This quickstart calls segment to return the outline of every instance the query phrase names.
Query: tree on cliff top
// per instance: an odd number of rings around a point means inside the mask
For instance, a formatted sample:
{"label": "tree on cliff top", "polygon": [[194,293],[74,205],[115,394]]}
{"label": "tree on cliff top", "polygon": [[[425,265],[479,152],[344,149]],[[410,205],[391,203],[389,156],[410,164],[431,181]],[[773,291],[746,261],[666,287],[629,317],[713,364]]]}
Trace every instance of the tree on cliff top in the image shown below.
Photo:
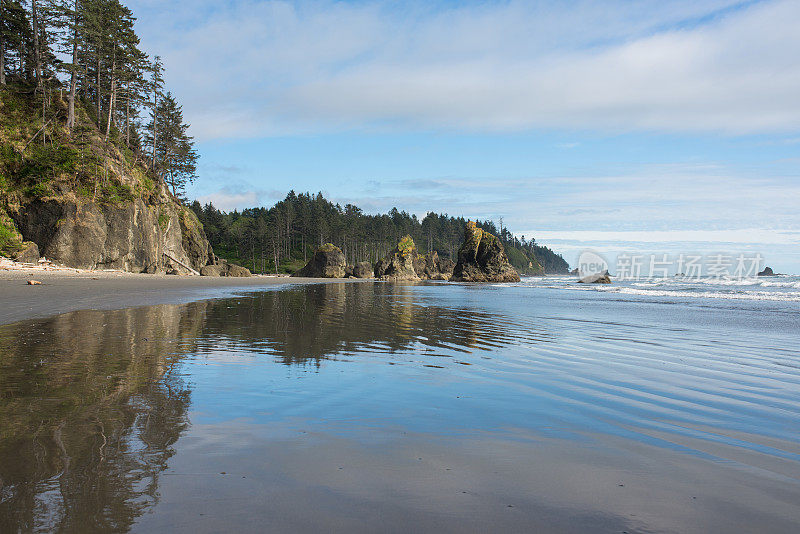
{"label": "tree on cliff top", "polygon": [[154,114],[153,119],[148,126],[148,131],[153,133],[147,135],[150,142],[150,135],[159,135],[158,142],[155,146],[155,171],[171,189],[174,196],[182,199],[187,183],[192,183],[196,177],[196,167],[197,155],[193,147],[193,138],[187,134],[189,125],[183,122],[182,108],[169,91],[160,100]]}

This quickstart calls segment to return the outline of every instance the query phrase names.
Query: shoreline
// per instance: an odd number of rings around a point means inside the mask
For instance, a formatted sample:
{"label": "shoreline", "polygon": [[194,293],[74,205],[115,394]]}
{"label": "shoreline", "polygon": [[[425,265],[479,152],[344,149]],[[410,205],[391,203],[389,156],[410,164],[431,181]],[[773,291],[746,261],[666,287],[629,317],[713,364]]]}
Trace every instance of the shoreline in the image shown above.
{"label": "shoreline", "polygon": [[[280,286],[303,284],[330,283],[332,279],[298,278],[256,275],[247,278],[186,276],[146,274],[104,271],[44,270],[36,268],[20,268],[0,272],[0,326],[32,319],[39,319],[79,310],[111,310],[162,304],[180,304],[201,300],[226,297],[242,290],[253,291]],[[28,280],[38,280],[42,285],[28,285]]]}

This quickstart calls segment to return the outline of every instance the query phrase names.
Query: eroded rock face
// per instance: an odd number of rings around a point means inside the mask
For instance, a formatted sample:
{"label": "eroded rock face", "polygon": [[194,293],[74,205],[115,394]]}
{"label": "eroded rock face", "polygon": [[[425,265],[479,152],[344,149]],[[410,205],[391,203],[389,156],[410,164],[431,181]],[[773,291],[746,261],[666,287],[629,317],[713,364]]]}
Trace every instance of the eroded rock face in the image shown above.
{"label": "eroded rock face", "polygon": [[360,262],[354,265],[353,268],[352,277],[363,279],[374,278],[374,269],[370,262]]}
{"label": "eroded rock face", "polygon": [[133,272],[188,272],[182,263],[197,271],[208,264],[213,255],[201,224],[190,210],[171,201],[146,203],[142,198],[120,204],[109,204],[86,200],[61,199],[57,200],[37,200],[19,208],[12,216],[22,235],[39,246],[40,253],[58,264],[85,269],[110,268]]}
{"label": "eroded rock face", "polygon": [[452,281],[469,282],[520,282],[520,277],[516,270],[512,267],[505,253],[503,245],[497,237],[477,227],[474,222],[469,221],[465,230],[465,240],[458,252],[458,260],[453,271]]}
{"label": "eroded rock face", "polygon": [[341,250],[333,244],[328,243],[318,248],[309,262],[301,269],[293,274],[294,277],[325,278],[344,278],[346,274],[346,260],[344,255]]}
{"label": "eroded rock face", "polygon": [[421,280],[415,269],[415,262],[417,262],[419,256],[413,239],[409,236],[405,236],[401,240],[396,248],[383,259],[377,262],[374,271],[376,277],[385,280],[399,281],[410,280]]}
{"label": "eroded rock face", "polygon": [[439,259],[438,252],[434,251],[426,255],[421,255],[417,257],[414,266],[416,272],[420,279],[427,280],[449,280],[453,272],[455,264],[452,260],[447,259],[443,260]]}

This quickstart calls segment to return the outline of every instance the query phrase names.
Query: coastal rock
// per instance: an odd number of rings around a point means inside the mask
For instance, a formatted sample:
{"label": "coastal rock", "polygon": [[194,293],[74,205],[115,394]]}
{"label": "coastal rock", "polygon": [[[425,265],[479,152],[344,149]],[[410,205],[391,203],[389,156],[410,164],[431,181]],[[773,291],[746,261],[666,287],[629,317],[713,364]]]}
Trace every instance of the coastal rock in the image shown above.
{"label": "coastal rock", "polygon": [[441,260],[437,252],[434,251],[426,255],[418,255],[414,262],[414,268],[417,275],[421,280],[449,280],[452,275],[455,264],[451,259]]}
{"label": "coastal rock", "polygon": [[401,281],[410,280],[420,280],[414,266],[419,256],[413,239],[407,235],[401,239],[396,248],[375,265],[375,277],[385,280]]}
{"label": "coastal rock", "polygon": [[21,244],[23,248],[13,256],[14,261],[21,263],[36,263],[39,261],[40,257],[39,249],[35,242],[25,242]]}
{"label": "coastal rock", "polygon": [[238,265],[230,263],[224,260],[218,260],[217,264],[211,264],[204,266],[200,271],[200,275],[205,276],[240,277],[248,277],[252,276],[251,272],[247,269]]}
{"label": "coastal rock", "polygon": [[216,277],[223,276],[225,271],[224,266],[220,264],[215,265],[207,265],[201,268],[200,272],[202,276],[212,277]]}
{"label": "coastal rock", "polygon": [[465,230],[465,239],[458,253],[458,261],[455,266],[451,280],[462,282],[520,282],[520,277],[516,270],[511,266],[502,244],[498,238],[478,228],[474,222],[469,221]]}
{"label": "coastal rock", "polygon": [[213,254],[202,227],[193,212],[164,196],[146,201],[141,198],[118,204],[73,199],[65,196],[57,199],[36,200],[9,212],[21,234],[28,240],[38,244],[39,252],[56,263],[75,268],[90,269],[118,269],[131,272],[172,272],[189,273],[186,265],[197,272],[207,264]]}
{"label": "coastal rock", "polygon": [[318,248],[309,262],[301,269],[291,276],[298,277],[323,278],[345,278],[346,259],[341,250],[333,244],[327,243]]}
{"label": "coastal rock", "polygon": [[248,269],[238,265],[229,263],[227,265],[227,272],[226,276],[231,277],[250,277],[251,273]]}
{"label": "coastal rock", "polygon": [[374,270],[372,265],[368,261],[356,263],[353,267],[353,277],[363,279],[373,278],[374,274]]}
{"label": "coastal rock", "polygon": [[775,276],[775,274],[771,268],[767,266],[766,266],[763,271],[759,272],[757,276]]}
{"label": "coastal rock", "polygon": [[607,284],[611,284],[611,279],[608,271],[601,273],[596,273],[585,277],[579,280],[578,283],[582,283]]}

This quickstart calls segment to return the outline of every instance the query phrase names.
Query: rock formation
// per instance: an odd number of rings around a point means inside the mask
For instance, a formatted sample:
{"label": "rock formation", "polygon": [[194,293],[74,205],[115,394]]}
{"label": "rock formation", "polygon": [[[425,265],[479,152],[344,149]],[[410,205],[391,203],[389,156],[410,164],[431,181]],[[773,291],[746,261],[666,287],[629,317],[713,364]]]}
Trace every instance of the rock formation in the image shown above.
{"label": "rock formation", "polygon": [[767,266],[767,267],[764,268],[764,270],[758,273],[758,276],[775,276],[775,274],[771,268]]}
{"label": "rock formation", "polygon": [[399,281],[406,280],[421,280],[414,267],[415,262],[419,256],[413,239],[407,235],[401,239],[396,248],[383,259],[378,261],[375,266],[374,273],[376,278],[387,280]]}
{"label": "rock formation", "polygon": [[215,263],[204,266],[200,271],[202,276],[212,276],[235,277],[248,277],[252,276],[251,272],[248,269],[235,264],[229,263],[225,260],[219,260]]}
{"label": "rock formation", "polygon": [[344,278],[346,274],[346,260],[344,255],[341,250],[333,244],[327,243],[318,248],[314,255],[304,267],[291,276],[297,277],[324,278]]}
{"label": "rock formation", "polygon": [[414,270],[421,280],[449,280],[452,275],[455,264],[451,259],[440,260],[437,252],[434,251],[426,255],[418,255],[414,263]]}
{"label": "rock formation", "polygon": [[611,284],[611,279],[607,270],[602,273],[598,273],[592,274],[580,279],[577,283]]}
{"label": "rock formation", "polygon": [[352,277],[357,278],[364,279],[373,278],[374,274],[374,269],[370,262],[360,262],[355,264],[352,269]]}
{"label": "rock formation", "polygon": [[493,235],[478,228],[474,222],[469,221],[465,230],[465,239],[458,253],[458,261],[455,266],[451,280],[463,282],[520,282],[520,277],[516,270],[510,264],[500,240]]}

